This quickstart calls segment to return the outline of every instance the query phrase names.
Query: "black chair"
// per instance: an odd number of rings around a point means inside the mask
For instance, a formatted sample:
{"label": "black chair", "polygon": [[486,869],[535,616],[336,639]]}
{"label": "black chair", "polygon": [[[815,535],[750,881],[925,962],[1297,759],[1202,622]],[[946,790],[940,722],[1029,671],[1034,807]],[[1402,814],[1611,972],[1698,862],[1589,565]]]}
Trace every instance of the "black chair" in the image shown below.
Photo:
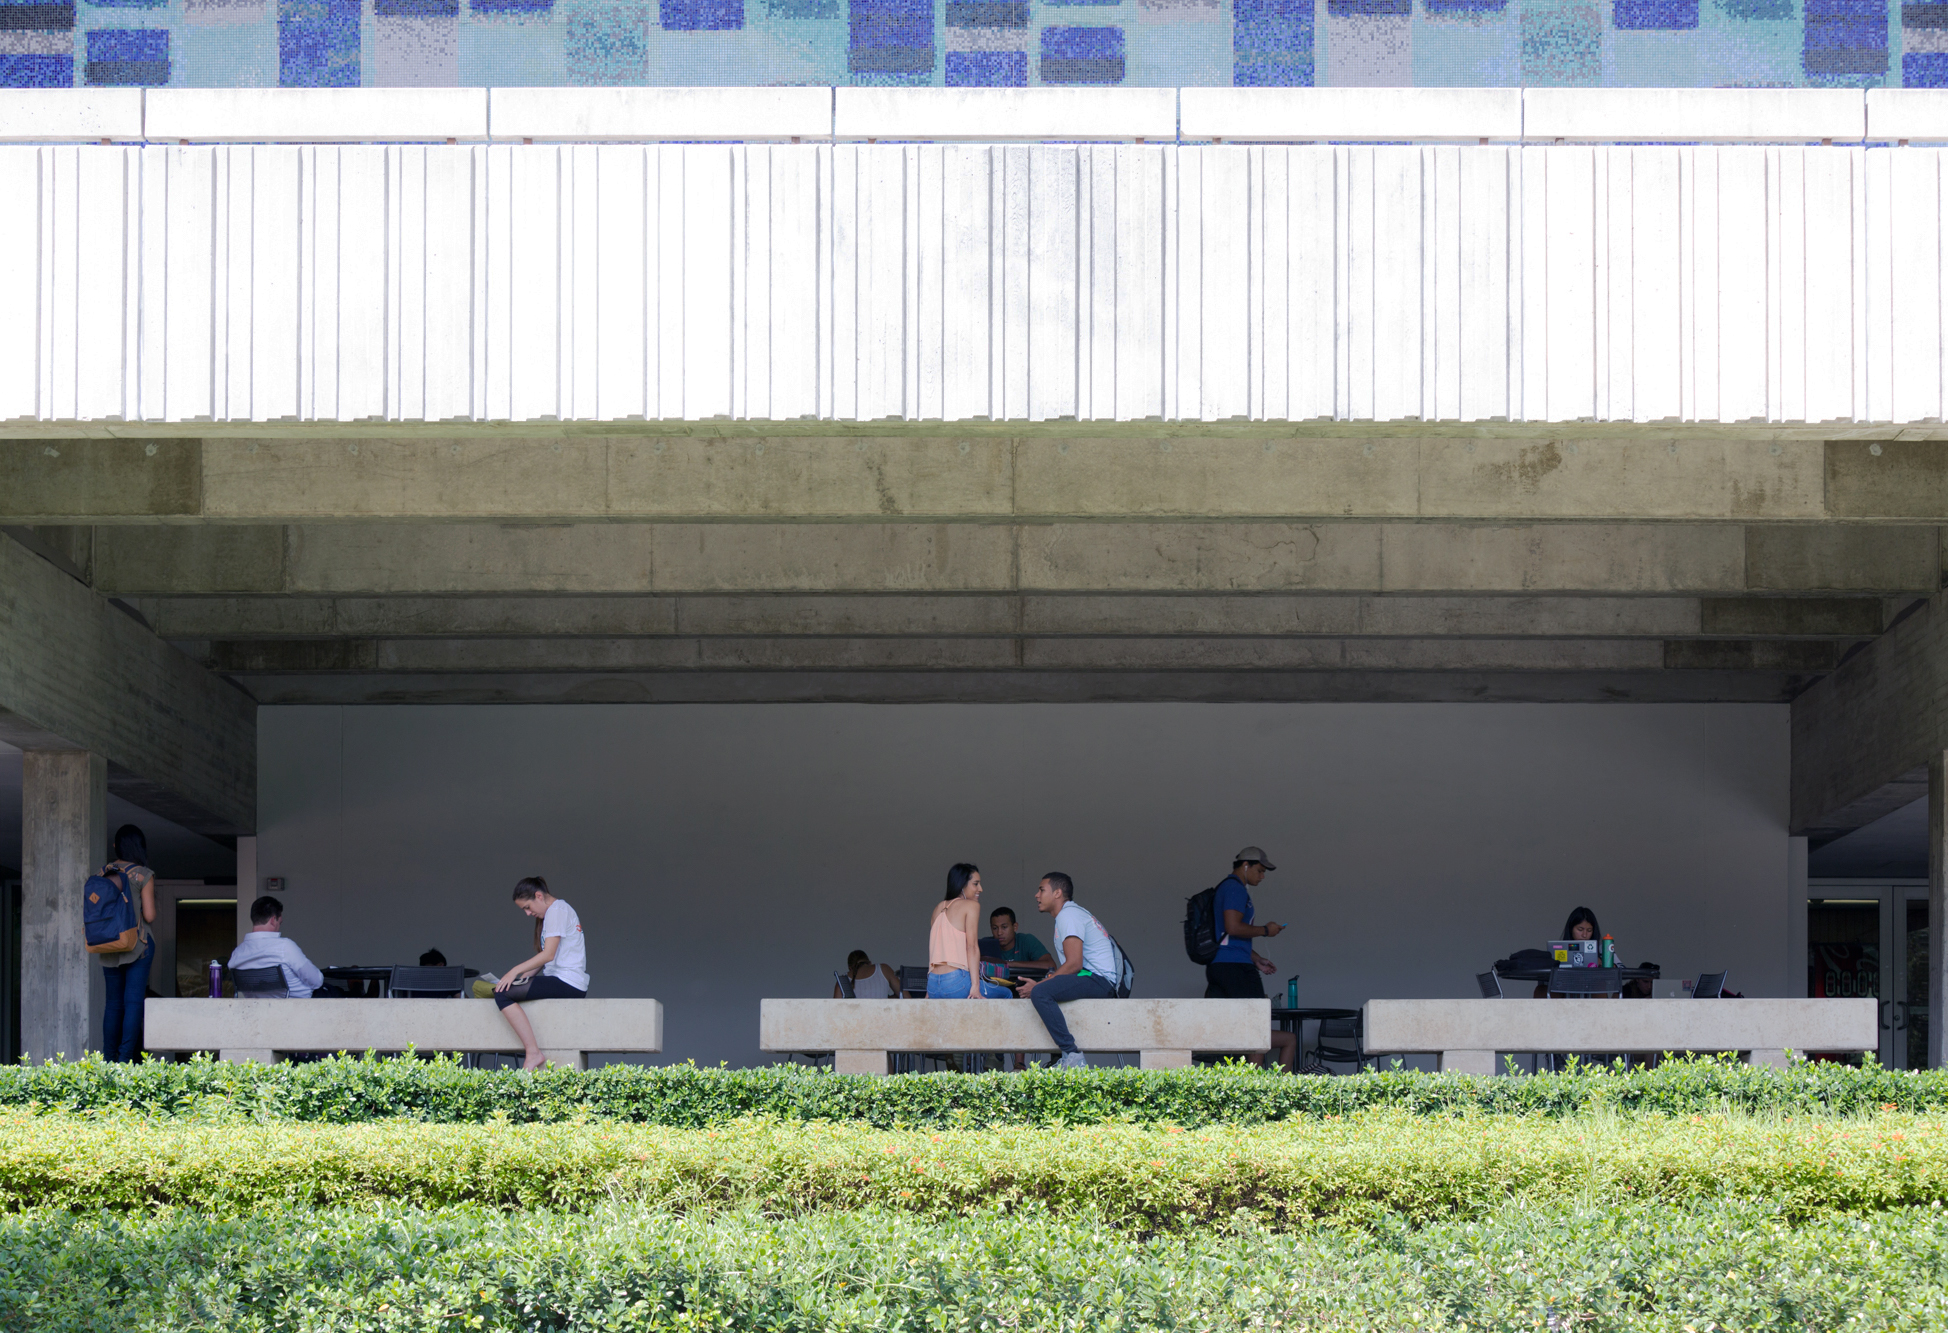
{"label": "black chair", "polygon": [[836,984],[842,998],[850,999],[857,998],[853,978],[843,972],[835,970],[833,974]]}
{"label": "black chair", "polygon": [[1724,984],[1728,974],[1725,970],[1714,973],[1702,973],[1697,979],[1694,989],[1694,998],[1721,998]]}
{"label": "black chair", "polygon": [[1548,985],[1550,997],[1587,998],[1620,998],[1622,986],[1621,970],[1617,968],[1559,968],[1553,969]]}
{"label": "black chair", "polygon": [[241,998],[288,998],[290,988],[281,966],[273,964],[261,967],[232,969],[228,975],[233,984],[236,995]]}
{"label": "black chair", "polygon": [[1498,974],[1492,970],[1477,975],[1477,981],[1480,992],[1482,998],[1504,998],[1504,993],[1501,987]]}
{"label": "black chair", "polygon": [[449,998],[461,995],[465,986],[464,969],[458,966],[437,967],[399,966],[392,969],[388,989],[391,996],[397,998]]}
{"label": "black chair", "polygon": [[930,968],[923,966],[903,965],[898,970],[902,997],[913,997],[924,998],[927,993],[927,980]]}
{"label": "black chair", "polygon": [[1351,1063],[1354,1073],[1363,1069],[1366,1057],[1363,1050],[1363,1016],[1357,1014],[1349,1018],[1320,1019],[1316,1044],[1306,1063],[1309,1071],[1329,1072],[1323,1067],[1337,1063]]}

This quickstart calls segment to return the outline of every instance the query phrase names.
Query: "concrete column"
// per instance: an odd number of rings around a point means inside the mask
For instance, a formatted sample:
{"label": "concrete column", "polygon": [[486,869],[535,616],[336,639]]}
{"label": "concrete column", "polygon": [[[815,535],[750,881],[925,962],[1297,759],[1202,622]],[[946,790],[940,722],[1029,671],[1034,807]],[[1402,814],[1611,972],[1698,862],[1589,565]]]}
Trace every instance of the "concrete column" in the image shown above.
{"label": "concrete column", "polygon": [[1929,870],[1928,1045],[1929,1067],[1941,1068],[1944,1062],[1944,1023],[1948,1021],[1948,1010],[1943,1001],[1948,998],[1948,971],[1943,970],[1948,954],[1943,945],[1944,923],[1948,923],[1948,753],[1936,750],[1929,757]]}
{"label": "concrete column", "polygon": [[33,1062],[56,1056],[79,1058],[88,1047],[91,975],[96,965],[84,949],[80,893],[87,877],[102,865],[106,850],[106,762],[102,757],[81,751],[27,751],[23,757],[23,829],[21,1039],[23,1051]]}

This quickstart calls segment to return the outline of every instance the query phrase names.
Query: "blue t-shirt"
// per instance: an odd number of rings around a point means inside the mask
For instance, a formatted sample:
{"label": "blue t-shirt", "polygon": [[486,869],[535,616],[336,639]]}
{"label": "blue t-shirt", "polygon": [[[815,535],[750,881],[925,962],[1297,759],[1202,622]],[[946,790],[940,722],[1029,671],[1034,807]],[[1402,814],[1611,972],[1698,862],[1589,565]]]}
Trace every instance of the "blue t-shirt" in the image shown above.
{"label": "blue t-shirt", "polygon": [[[1226,876],[1218,887],[1215,903],[1217,925],[1221,938],[1224,932],[1226,910],[1237,910],[1245,924],[1252,924],[1254,909],[1247,887],[1236,875]],[[1213,962],[1251,964],[1252,950],[1249,939],[1232,939],[1220,945]]]}

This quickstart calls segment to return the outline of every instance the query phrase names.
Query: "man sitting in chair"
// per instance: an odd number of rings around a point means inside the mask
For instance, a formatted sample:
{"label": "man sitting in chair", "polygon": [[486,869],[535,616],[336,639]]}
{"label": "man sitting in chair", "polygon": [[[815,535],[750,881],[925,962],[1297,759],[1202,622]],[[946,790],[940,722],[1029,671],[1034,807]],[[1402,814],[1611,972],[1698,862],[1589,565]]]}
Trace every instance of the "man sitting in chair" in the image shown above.
{"label": "man sitting in chair", "polygon": [[231,955],[228,966],[232,972],[276,965],[282,968],[288,998],[309,998],[316,994],[327,996],[341,993],[324,987],[322,974],[295,943],[281,935],[283,907],[279,899],[266,895],[255,899],[250,910],[252,929]]}

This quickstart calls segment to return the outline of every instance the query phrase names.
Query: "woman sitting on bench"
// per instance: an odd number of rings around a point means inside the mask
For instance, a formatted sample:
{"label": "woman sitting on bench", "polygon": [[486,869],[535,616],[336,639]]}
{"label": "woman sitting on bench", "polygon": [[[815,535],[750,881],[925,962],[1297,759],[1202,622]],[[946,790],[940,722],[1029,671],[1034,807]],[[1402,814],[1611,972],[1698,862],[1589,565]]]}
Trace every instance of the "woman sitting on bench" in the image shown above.
{"label": "woman sitting on bench", "polygon": [[495,986],[495,1001],[522,1042],[525,1052],[524,1069],[540,1068],[544,1062],[530,1022],[519,1005],[522,1001],[552,998],[584,998],[589,984],[583,928],[572,906],[552,894],[542,877],[523,878],[513,890],[513,899],[525,914],[535,919],[536,955],[512,967]]}

